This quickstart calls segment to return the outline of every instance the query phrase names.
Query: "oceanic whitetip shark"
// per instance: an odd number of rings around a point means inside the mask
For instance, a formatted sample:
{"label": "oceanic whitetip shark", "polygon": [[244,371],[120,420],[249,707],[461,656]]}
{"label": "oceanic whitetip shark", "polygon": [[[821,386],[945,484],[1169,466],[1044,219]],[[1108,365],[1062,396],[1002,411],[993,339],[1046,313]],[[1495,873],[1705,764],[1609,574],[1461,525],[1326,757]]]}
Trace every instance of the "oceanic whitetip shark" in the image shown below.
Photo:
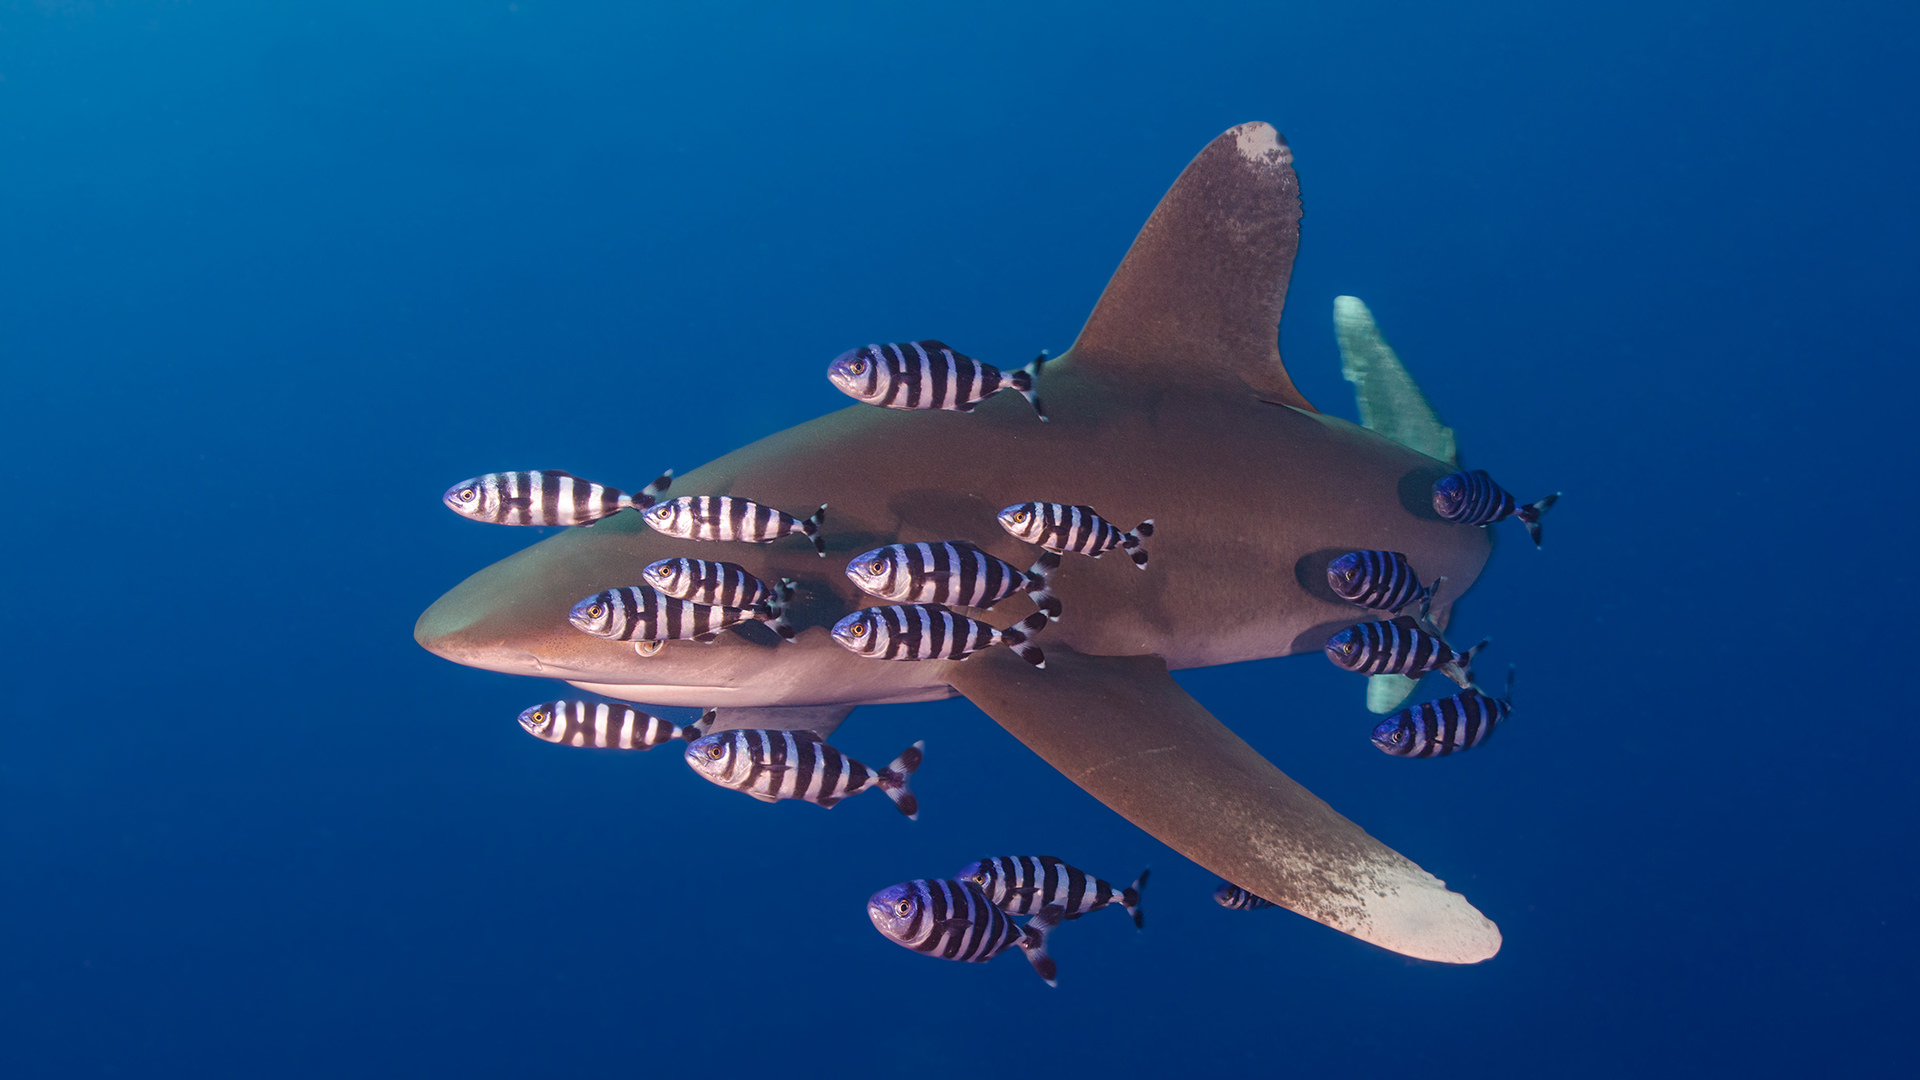
{"label": "oceanic whitetip shark", "polygon": [[[1455,466],[1313,408],[1294,387],[1278,353],[1278,327],[1298,240],[1299,194],[1290,149],[1271,126],[1254,122],[1221,134],[1183,172],[1143,227],[1069,351],[1045,366],[1039,382],[1051,423],[1014,395],[998,395],[970,414],[850,407],[762,439],[678,478],[672,494],[734,494],[792,512],[827,504],[825,560],[798,539],[766,545],[702,543],[663,536],[630,512],[552,536],[466,579],[419,617],[414,636],[431,652],[480,669],[561,679],[591,692],[644,704],[720,708],[717,727],[777,727],[829,734],[854,706],[965,696],[1061,772],[1127,819],[1218,875],[1321,923],[1410,957],[1476,963],[1499,950],[1498,928],[1458,894],[1290,780],[1179,686],[1169,670],[1321,651],[1331,633],[1367,617],[1331,593],[1324,568],[1341,551],[1375,547],[1405,552],[1427,580],[1444,574],[1450,599],[1470,588],[1491,553],[1487,530],[1446,523],[1432,510],[1431,485]],[[892,662],[858,657],[832,642],[827,629],[846,612],[878,602],[857,592],[841,570],[853,555],[890,542],[966,540],[1021,567],[1036,553],[997,526],[999,508],[1034,500],[1090,505],[1122,527],[1152,517],[1151,566],[1143,572],[1121,555],[1095,560],[1072,555],[1054,578],[1065,616],[1037,638],[1048,660],[1043,671],[998,648],[961,661]],[[791,576],[801,584],[792,617],[804,630],[789,644],[757,624],[709,643],[670,642],[655,655],[576,631],[567,618],[573,603],[602,589],[634,584],[649,561],[680,556],[734,560],[768,582]],[[1235,722],[1274,723],[1265,712]]]}

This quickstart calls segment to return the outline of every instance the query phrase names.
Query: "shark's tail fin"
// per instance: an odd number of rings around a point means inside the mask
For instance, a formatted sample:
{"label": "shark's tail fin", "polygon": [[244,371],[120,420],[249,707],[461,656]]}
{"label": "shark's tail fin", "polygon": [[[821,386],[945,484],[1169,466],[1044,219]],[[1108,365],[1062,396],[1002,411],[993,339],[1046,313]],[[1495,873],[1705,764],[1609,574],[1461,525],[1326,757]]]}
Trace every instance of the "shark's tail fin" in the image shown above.
{"label": "shark's tail fin", "polygon": [[1049,620],[1059,620],[1063,610],[1062,602],[1051,592],[1051,578],[1061,565],[1060,553],[1043,551],[1028,571],[1029,588],[1028,594],[1038,608],[1048,616]]}
{"label": "shark's tail fin", "polygon": [[1018,944],[1038,974],[1051,986],[1056,986],[1057,967],[1046,948],[1047,939],[1064,917],[1064,906],[1050,903],[1030,919],[1023,929],[1023,936]]}
{"label": "shark's tail fin", "polygon": [[1034,408],[1042,422],[1050,420],[1037,394],[1037,378],[1040,368],[1049,359],[1049,352],[1043,349],[1036,358],[1025,367],[1007,374],[1008,384],[1023,395]]}
{"label": "shark's tail fin", "polygon": [[1144,570],[1148,564],[1149,554],[1145,547],[1145,540],[1154,534],[1154,520],[1150,518],[1142,522],[1132,531],[1123,535],[1121,547],[1128,552],[1136,567]]}
{"label": "shark's tail fin", "polygon": [[1143,929],[1144,925],[1143,913],[1141,909],[1141,893],[1150,873],[1150,868],[1143,870],[1133,883],[1121,894],[1121,902],[1123,907],[1133,919],[1137,929]]}
{"label": "shark's tail fin", "polygon": [[1045,668],[1044,654],[1039,648],[1029,643],[1032,636],[1048,625],[1050,620],[1046,610],[1041,610],[1001,632],[1002,640],[1019,657],[1037,668]]}
{"label": "shark's tail fin", "polygon": [[1541,530],[1540,519],[1557,501],[1561,497],[1561,492],[1555,492],[1533,503],[1520,506],[1516,511],[1516,515],[1526,527],[1537,549],[1541,546]]}
{"label": "shark's tail fin", "polygon": [[878,774],[878,786],[892,799],[899,810],[911,820],[917,818],[918,805],[916,796],[909,789],[909,778],[923,762],[924,741],[917,741],[905,750],[885,769]]}
{"label": "shark's tail fin", "polygon": [[800,522],[801,531],[814,545],[819,556],[824,558],[826,554],[821,528],[828,505],[823,503],[812,516]]}

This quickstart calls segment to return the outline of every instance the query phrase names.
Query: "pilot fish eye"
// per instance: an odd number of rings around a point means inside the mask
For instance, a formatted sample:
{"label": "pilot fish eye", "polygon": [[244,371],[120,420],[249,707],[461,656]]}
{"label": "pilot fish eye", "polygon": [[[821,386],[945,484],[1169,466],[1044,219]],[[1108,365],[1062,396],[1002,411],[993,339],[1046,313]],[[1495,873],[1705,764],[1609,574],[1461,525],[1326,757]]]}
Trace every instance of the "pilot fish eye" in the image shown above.
{"label": "pilot fish eye", "polygon": [[883,561],[877,560],[870,563],[868,567],[869,573],[877,576],[884,571],[885,565]]}
{"label": "pilot fish eye", "polygon": [[866,633],[867,629],[865,623],[856,623],[849,630],[850,635],[856,637],[863,637]]}
{"label": "pilot fish eye", "polygon": [[470,502],[476,497],[477,493],[476,489],[472,487],[462,488],[455,496],[462,502]]}
{"label": "pilot fish eye", "polygon": [[867,366],[866,361],[862,360],[854,360],[848,365],[848,369],[851,374],[857,375],[861,375],[865,373]]}
{"label": "pilot fish eye", "polygon": [[587,615],[591,618],[599,618],[603,614],[604,608],[602,604],[594,603],[587,608]]}
{"label": "pilot fish eye", "polygon": [[1025,523],[1029,516],[1028,511],[1022,510],[1016,512],[1013,516],[1013,521],[1017,524],[1021,524]]}
{"label": "pilot fish eye", "polygon": [[912,908],[912,901],[903,897],[895,905],[895,910],[898,916],[904,916],[910,915]]}
{"label": "pilot fish eye", "polygon": [[547,719],[547,713],[543,710],[537,710],[530,714],[530,720],[536,725],[545,723]]}
{"label": "pilot fish eye", "polygon": [[972,876],[971,880],[976,884],[984,886],[986,880],[986,876],[984,872],[979,872]]}
{"label": "pilot fish eye", "polygon": [[717,743],[708,746],[706,750],[707,757],[711,760],[719,760],[723,755],[723,748]]}

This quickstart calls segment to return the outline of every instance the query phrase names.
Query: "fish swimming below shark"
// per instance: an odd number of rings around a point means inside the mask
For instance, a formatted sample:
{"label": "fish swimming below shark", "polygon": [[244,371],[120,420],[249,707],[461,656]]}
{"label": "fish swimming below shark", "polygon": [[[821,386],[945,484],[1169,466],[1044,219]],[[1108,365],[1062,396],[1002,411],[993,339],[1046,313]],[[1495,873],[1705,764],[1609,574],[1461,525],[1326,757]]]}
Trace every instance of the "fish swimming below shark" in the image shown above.
{"label": "fish swimming below shark", "polygon": [[[822,562],[808,544],[730,545],[727,554],[764,581],[797,580],[791,643],[752,623],[707,645],[673,640],[652,655],[574,630],[566,616],[578,598],[627,584],[656,559],[711,556],[713,547],[649,530],[639,514],[619,514],[548,538],[467,578],[418,618],[415,639],[440,657],[487,670],[557,679],[602,696],[651,705],[716,707],[713,729],[806,730],[825,740],[855,707],[965,696],[1060,772],[1147,832],[1228,881],[1318,922],[1404,955],[1456,964],[1483,961],[1500,949],[1499,929],[1459,894],[1291,780],[1177,684],[1171,670],[1317,652],[1354,612],[1326,583],[1329,560],[1361,548],[1401,552],[1427,575],[1447,577],[1450,602],[1471,588],[1491,554],[1488,530],[1444,521],[1431,504],[1433,483],[1456,469],[1451,437],[1383,347],[1348,355],[1369,429],[1319,412],[1296,390],[1279,355],[1277,333],[1298,241],[1299,191],[1290,148],[1268,124],[1250,122],[1214,138],[1182,173],[1139,233],[1069,351],[1046,365],[1048,424],[1014,394],[988,398],[971,411],[897,411],[857,404],[767,437],[675,479],[675,489],[699,496],[745,492],[766,506],[833,506],[833,521],[816,539],[835,558]],[[852,555],[893,543],[964,542],[1020,567],[1033,551],[996,524],[999,509],[1033,498],[1097,507],[1116,521],[1156,521],[1150,573],[1122,559],[1076,560],[1051,586],[1071,615],[1048,630],[1045,671],[1000,648],[962,659],[877,664],[835,645],[828,628],[869,601],[840,570]],[[1287,714],[1283,699],[1257,716],[1227,716],[1235,725],[1306,723],[1320,718]],[[1352,307],[1337,307],[1344,347],[1354,333]]]}

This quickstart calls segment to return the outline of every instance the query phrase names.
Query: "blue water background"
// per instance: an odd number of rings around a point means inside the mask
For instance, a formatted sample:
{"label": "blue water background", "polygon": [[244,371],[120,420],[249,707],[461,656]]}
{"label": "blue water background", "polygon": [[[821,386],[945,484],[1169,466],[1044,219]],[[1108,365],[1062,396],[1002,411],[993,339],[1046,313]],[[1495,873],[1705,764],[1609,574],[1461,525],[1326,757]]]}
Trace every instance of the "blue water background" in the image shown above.
{"label": "blue water background", "polygon": [[[0,460],[7,468],[0,746],[0,1076],[1000,1075],[1004,1073],[1513,1076],[1897,1070],[1916,998],[1910,649],[1916,203],[1914,8],[1897,3],[1245,4],[1175,15],[1166,4],[593,5],[522,3],[0,3]],[[444,589],[535,536],[461,521],[438,504],[447,483],[491,468],[558,467],[630,487],[846,404],[821,376],[835,352],[868,341],[937,335],[989,360],[1066,347],[1155,200],[1208,139],[1246,119],[1271,120],[1293,145],[1307,212],[1281,340],[1294,380],[1324,410],[1353,416],[1329,321],[1334,295],[1362,296],[1477,464],[1525,497],[1564,489],[1537,554],[1511,525],[1461,618],[1520,670],[1517,719],[1486,749],[1438,763],[1390,760],[1367,745],[1359,681],[1310,656],[1185,673],[1185,686],[1299,781],[1464,893],[1505,932],[1499,957],[1464,970],[1405,960],[1285,912],[1228,913],[1209,902],[1213,879],[1062,780],[965,701],[859,710],[836,741],[870,761],[927,738],[918,824],[870,796],[835,809],[755,803],[694,778],[671,751],[623,758],[539,744],[511,719],[557,686],[452,666],[412,644],[413,618]],[[870,891],[995,852],[1046,850],[1122,882],[1151,863],[1147,932],[1096,915],[1058,936],[1059,990],[1012,957],[981,967],[928,961],[880,939],[862,912]]]}

